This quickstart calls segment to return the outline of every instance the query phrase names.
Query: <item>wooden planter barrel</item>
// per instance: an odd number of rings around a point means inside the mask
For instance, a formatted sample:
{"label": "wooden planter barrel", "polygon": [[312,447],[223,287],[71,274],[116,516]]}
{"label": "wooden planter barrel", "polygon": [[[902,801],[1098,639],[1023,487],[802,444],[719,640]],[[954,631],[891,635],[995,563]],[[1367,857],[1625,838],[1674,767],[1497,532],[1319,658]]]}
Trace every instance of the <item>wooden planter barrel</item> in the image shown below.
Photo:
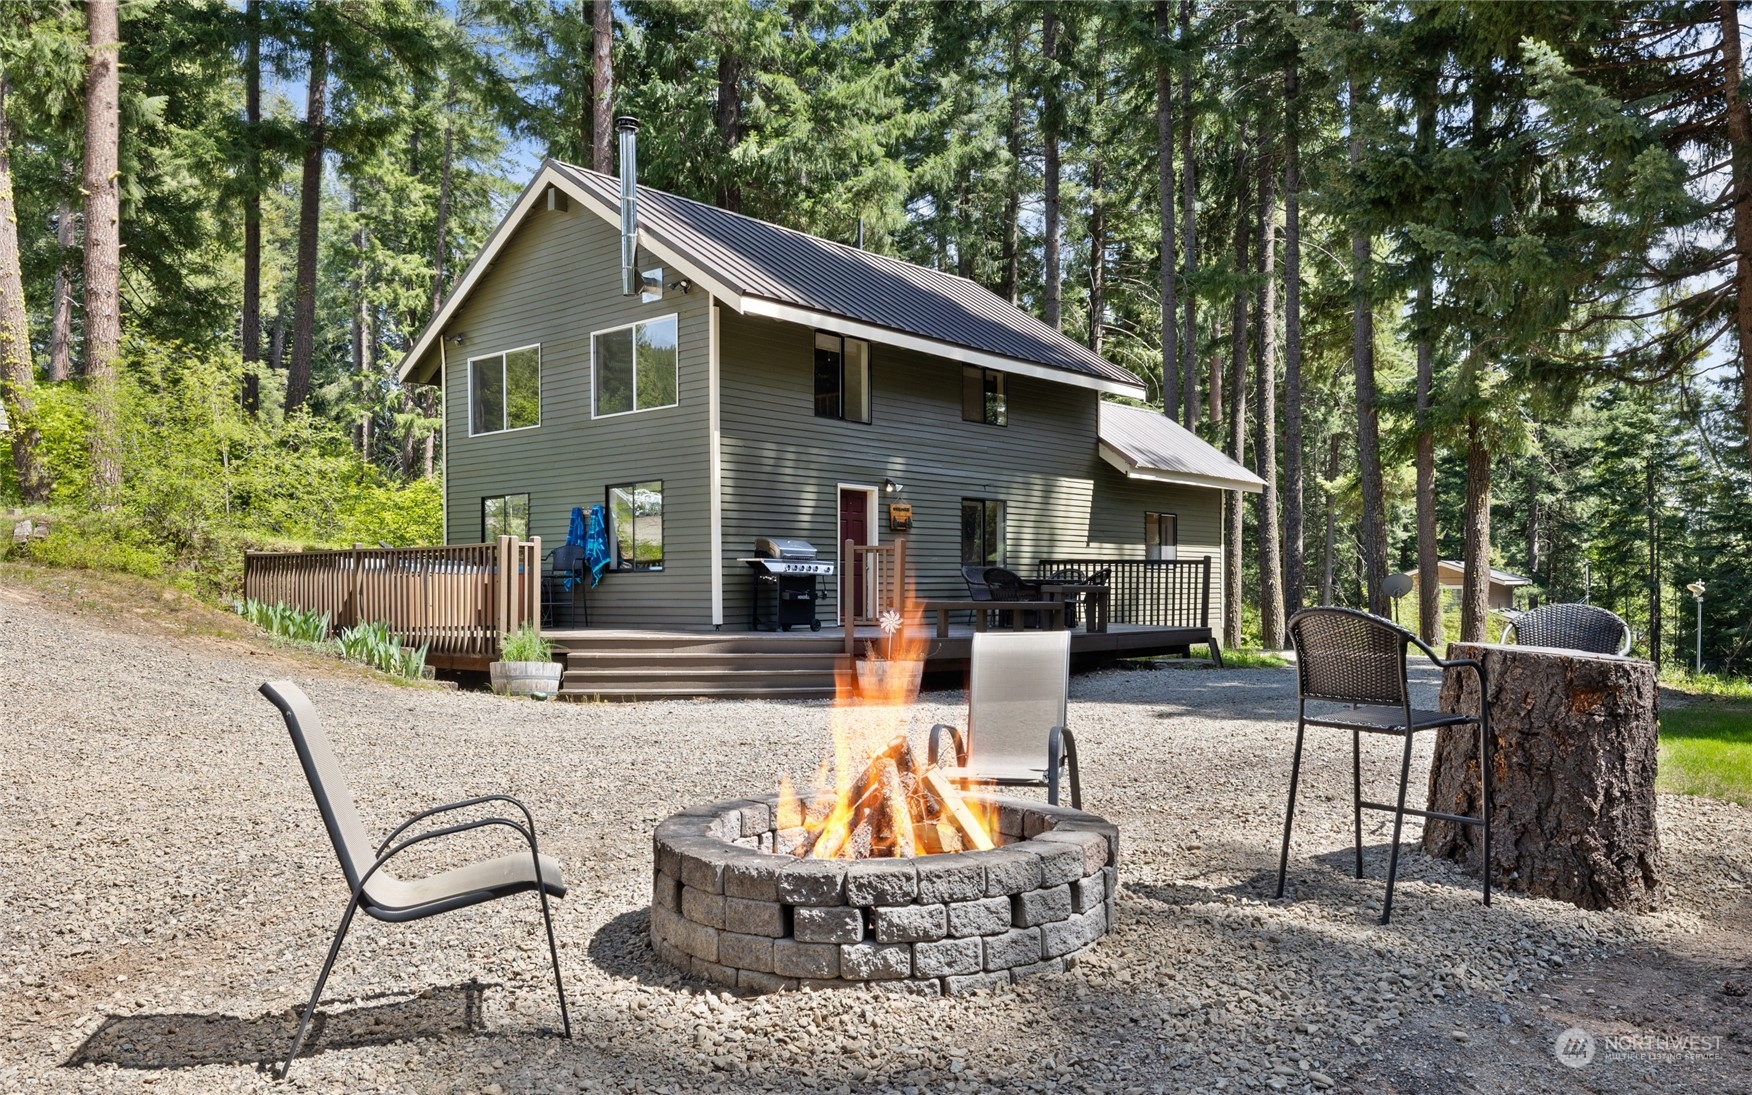
{"label": "wooden planter barrel", "polygon": [[530,695],[546,697],[556,695],[560,688],[562,669],[560,662],[551,661],[524,661],[492,662],[489,667],[492,688],[494,692],[512,695]]}
{"label": "wooden planter barrel", "polygon": [[[1488,679],[1494,767],[1493,884],[1498,887],[1567,901],[1586,909],[1655,910],[1665,899],[1660,842],[1655,817],[1658,695],[1655,667],[1647,661],[1563,650],[1482,643],[1451,644],[1448,656],[1482,660]],[[1439,730],[1430,776],[1428,809],[1461,815],[1479,815],[1480,782],[1476,727]],[[1424,827],[1423,847],[1429,854],[1465,862],[1476,871],[1481,861],[1482,830],[1433,820]],[[1449,669],[1439,698],[1442,711],[1478,711],[1478,680],[1470,670]]]}

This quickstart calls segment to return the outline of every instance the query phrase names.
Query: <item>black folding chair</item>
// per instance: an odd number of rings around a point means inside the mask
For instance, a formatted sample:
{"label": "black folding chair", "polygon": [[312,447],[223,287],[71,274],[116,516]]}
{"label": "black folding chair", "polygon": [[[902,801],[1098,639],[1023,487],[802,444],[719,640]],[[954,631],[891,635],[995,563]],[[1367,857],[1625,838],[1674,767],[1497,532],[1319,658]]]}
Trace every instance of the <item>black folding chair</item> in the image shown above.
{"label": "black folding chair", "polygon": [[[1413,634],[1381,617],[1348,608],[1322,607],[1297,612],[1288,623],[1297,658],[1299,693],[1298,725],[1284,829],[1276,896],[1284,895],[1288,855],[1305,727],[1312,725],[1353,730],[1353,806],[1356,878],[1363,878],[1361,816],[1365,808],[1395,815],[1381,923],[1389,923],[1404,816],[1409,815],[1483,827],[1483,899],[1490,905],[1491,883],[1492,740],[1488,718],[1488,692],[1483,665],[1474,659],[1443,659]],[[1468,817],[1410,808],[1405,805],[1414,736],[1420,731],[1469,724],[1479,726],[1482,781],[1482,817]],[[1413,709],[1409,693],[1406,654],[1413,643],[1438,667],[1471,667],[1479,680],[1480,712],[1478,716]],[[1393,805],[1364,801],[1361,796],[1360,735],[1365,732],[1402,737],[1404,746],[1397,800]],[[1309,701],[1349,706],[1309,712]]]}

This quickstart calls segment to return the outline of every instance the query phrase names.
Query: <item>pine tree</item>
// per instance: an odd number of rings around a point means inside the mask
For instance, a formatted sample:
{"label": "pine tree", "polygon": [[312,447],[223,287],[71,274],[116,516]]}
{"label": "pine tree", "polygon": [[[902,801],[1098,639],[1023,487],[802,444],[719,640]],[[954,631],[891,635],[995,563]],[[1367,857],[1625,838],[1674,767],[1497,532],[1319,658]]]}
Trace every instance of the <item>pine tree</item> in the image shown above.
{"label": "pine tree", "polygon": [[89,50],[87,81],[84,173],[85,211],[84,291],[85,371],[90,398],[93,493],[103,508],[114,509],[122,472],[116,386],[121,333],[119,284],[120,266],[119,144],[120,140],[119,35],[115,0],[86,0]]}

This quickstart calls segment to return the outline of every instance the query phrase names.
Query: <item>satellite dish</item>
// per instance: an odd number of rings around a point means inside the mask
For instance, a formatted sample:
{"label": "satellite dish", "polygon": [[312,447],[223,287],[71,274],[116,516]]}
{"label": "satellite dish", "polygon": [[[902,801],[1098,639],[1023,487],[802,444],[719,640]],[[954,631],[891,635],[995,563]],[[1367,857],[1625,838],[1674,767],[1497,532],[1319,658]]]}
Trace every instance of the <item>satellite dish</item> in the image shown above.
{"label": "satellite dish", "polygon": [[1408,574],[1397,573],[1388,576],[1384,583],[1384,591],[1390,598],[1399,599],[1409,593],[1413,587],[1413,580]]}

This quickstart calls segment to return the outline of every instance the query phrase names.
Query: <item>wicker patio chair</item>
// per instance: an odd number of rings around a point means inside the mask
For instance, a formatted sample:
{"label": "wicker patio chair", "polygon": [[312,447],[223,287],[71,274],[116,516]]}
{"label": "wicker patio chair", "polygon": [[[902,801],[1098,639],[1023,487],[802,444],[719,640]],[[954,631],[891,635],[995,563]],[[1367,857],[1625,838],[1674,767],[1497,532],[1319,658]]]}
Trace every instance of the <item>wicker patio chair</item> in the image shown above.
{"label": "wicker patio chair", "polygon": [[[1409,815],[1483,827],[1483,904],[1490,905],[1492,765],[1486,682],[1483,664],[1471,659],[1443,659],[1410,632],[1378,616],[1347,608],[1321,607],[1295,613],[1288,625],[1296,652],[1299,692],[1297,733],[1285,819],[1276,897],[1283,897],[1305,727],[1318,726],[1352,730],[1353,737],[1353,811],[1356,878],[1363,878],[1361,818],[1365,808],[1394,814],[1394,823],[1381,922],[1389,923],[1404,817]],[[1420,731],[1460,725],[1476,725],[1479,731],[1483,795],[1482,817],[1468,817],[1411,808],[1405,806],[1414,736]],[[1478,675],[1481,710],[1478,716],[1413,709],[1407,679],[1407,653],[1413,643],[1438,667],[1469,667]],[[1396,804],[1368,802],[1361,798],[1360,741],[1362,732],[1397,736],[1405,741]],[[1321,709],[1309,711],[1310,701]]]}
{"label": "wicker patio chair", "polygon": [[[312,704],[300,688],[289,681],[265,682],[259,689],[281,712],[350,889],[349,900],[296,1033],[280,1079],[284,1079],[300,1049],[325,984],[356,911],[360,909],[379,921],[407,922],[534,890],[540,899],[566,1038],[572,1037],[557,955],[548,898],[564,897],[567,891],[558,862],[539,853],[532,814],[520,801],[503,795],[486,795],[425,810],[402,823],[374,850]],[[528,850],[470,864],[416,880],[400,880],[383,867],[401,851],[436,838],[494,826],[512,829],[528,844]],[[523,816],[521,821],[497,816],[443,826],[397,840],[418,822],[453,810],[499,803],[507,804]]]}
{"label": "wicker patio chair", "polygon": [[1519,615],[1505,627],[1500,640],[1506,644],[1512,640],[1520,645],[1563,649],[1603,654],[1627,655],[1632,645],[1631,630],[1627,622],[1608,610],[1588,604],[1559,603],[1540,606]]}
{"label": "wicker patio chair", "polygon": [[932,726],[927,759],[932,766],[948,760],[944,773],[955,782],[1046,787],[1049,804],[1059,803],[1061,778],[1068,776],[1073,808],[1082,806],[1075,740],[1067,726],[1070,633],[1061,629],[1032,632],[983,632],[973,636],[970,660],[968,725],[965,733],[944,723]]}
{"label": "wicker patio chair", "polygon": [[[1039,601],[1043,599],[1039,582],[1026,580],[1013,571],[1000,567],[988,567],[983,572],[983,577],[993,601]],[[1041,613],[1025,610],[1023,617],[1023,627],[1041,627]],[[1012,623],[1010,612],[999,612],[1000,626],[1008,626]]]}

